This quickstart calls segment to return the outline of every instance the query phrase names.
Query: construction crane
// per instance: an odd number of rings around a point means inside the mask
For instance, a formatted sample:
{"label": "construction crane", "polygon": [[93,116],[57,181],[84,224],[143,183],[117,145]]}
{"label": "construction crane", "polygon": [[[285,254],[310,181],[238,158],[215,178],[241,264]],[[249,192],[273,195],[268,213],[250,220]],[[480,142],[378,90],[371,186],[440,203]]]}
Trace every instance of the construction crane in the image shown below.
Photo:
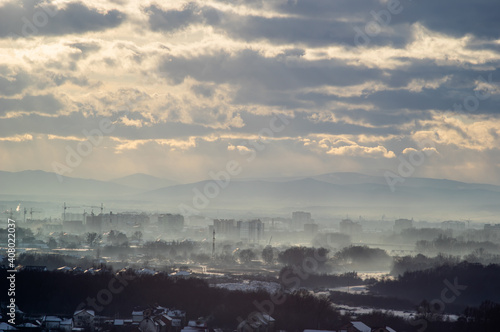
{"label": "construction crane", "polygon": [[78,206],[70,206],[66,205],[66,204],[64,201],[63,208],[63,221],[65,221],[66,211],[66,209],[77,208],[81,208]]}
{"label": "construction crane", "polygon": [[34,208],[30,208],[30,220],[33,220],[33,213],[40,213],[44,211],[36,210],[32,209]]}
{"label": "construction crane", "polygon": [[100,205],[101,206],[85,205],[81,206],[84,207],[97,208],[101,208],[100,209],[102,215],[103,213],[104,206],[102,202]]}

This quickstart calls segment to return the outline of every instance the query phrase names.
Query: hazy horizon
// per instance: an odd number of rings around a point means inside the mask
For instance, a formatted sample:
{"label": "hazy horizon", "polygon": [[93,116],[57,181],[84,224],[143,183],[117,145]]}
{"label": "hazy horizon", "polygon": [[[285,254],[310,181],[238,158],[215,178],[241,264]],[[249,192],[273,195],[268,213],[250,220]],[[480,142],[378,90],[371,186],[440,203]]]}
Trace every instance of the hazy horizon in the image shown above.
{"label": "hazy horizon", "polygon": [[[33,168],[81,178],[110,179],[137,173],[147,173],[185,183],[207,178],[209,173],[224,170],[229,161],[236,160],[242,166],[241,177],[299,176],[347,171],[372,174],[386,170],[405,177],[443,178],[466,182],[500,184],[500,123],[498,117],[500,52],[494,42],[500,39],[499,24],[494,14],[499,6],[491,1],[482,6],[470,6],[466,1],[454,1],[445,15],[433,2],[390,2],[373,0],[361,3],[343,0],[279,2],[243,1],[232,3],[216,0],[189,2],[109,1],[21,3],[5,0],[0,2],[1,25],[0,30],[0,152],[4,157],[0,170],[17,171]],[[413,160],[415,168],[408,172],[397,171],[403,160]],[[469,21],[489,22],[485,25],[461,24]]]}

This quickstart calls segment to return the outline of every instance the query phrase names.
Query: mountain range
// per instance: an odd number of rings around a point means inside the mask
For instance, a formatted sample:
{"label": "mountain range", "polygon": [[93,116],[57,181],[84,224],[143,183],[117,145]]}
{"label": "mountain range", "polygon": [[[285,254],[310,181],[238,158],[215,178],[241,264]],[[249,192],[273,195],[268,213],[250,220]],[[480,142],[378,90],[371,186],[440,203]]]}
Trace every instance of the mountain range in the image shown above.
{"label": "mountain range", "polygon": [[499,211],[500,187],[488,184],[468,183],[443,179],[419,178],[407,178],[401,183],[397,183],[392,191],[384,176],[375,176],[349,172],[331,173],[307,177],[289,177],[238,179],[219,182],[208,180],[193,183],[179,184],[173,181],[144,174],[136,174],[108,181],[67,177],[61,177],[62,181],[53,173],[36,170],[32,171],[10,172],[0,171],[0,196],[2,200],[31,199],[44,199],[50,201],[89,199],[127,204],[162,207],[183,212],[186,208],[199,211],[203,210],[284,211],[288,209],[303,209],[323,211],[330,213],[365,213],[381,215],[387,213],[406,216],[446,216],[463,219],[480,215],[492,217],[497,215]]}

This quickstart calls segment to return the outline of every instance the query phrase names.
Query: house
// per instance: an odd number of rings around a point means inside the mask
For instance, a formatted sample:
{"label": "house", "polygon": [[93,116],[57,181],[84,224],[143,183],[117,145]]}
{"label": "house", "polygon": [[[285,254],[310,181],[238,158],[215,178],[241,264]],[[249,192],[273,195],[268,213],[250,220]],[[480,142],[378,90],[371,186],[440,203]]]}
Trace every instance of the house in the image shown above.
{"label": "house", "polygon": [[93,328],[95,319],[95,312],[92,310],[87,309],[83,309],[81,310],[75,311],[73,315],[73,326],[76,328]]}
{"label": "house", "polygon": [[180,330],[180,328],[186,324],[186,312],[181,310],[166,310],[166,315],[171,318],[172,318],[172,328],[175,330]]}
{"label": "house", "polygon": [[63,267],[56,268],[58,269],[55,271],[59,272],[68,273],[72,271],[72,268],[67,266],[63,266]]}
{"label": "house", "polygon": [[395,330],[387,326],[385,327],[379,327],[372,329],[372,332],[396,332]]}
{"label": "house", "polygon": [[62,319],[60,325],[60,330],[66,332],[71,332],[73,328],[73,321],[70,317],[69,319]]}
{"label": "house", "polygon": [[253,315],[245,320],[240,322],[240,323],[237,327],[237,332],[274,332],[275,319],[269,315],[265,314],[258,313],[258,314]]}
{"label": "house", "polygon": [[132,319],[133,323],[137,324],[144,320],[144,313],[143,315],[144,310],[136,309],[132,311]]}
{"label": "house", "polygon": [[62,319],[58,317],[54,316],[45,316],[43,319],[42,324],[45,330],[49,330],[47,331],[54,330],[58,330],[60,329],[60,325],[62,321]]}
{"label": "house", "polygon": [[208,332],[209,330],[207,327],[206,321],[205,320],[200,318],[196,321],[192,320],[189,321],[187,326],[182,329],[181,332]]}
{"label": "house", "polygon": [[139,331],[144,332],[159,332],[160,329],[159,324],[158,324],[150,317],[144,319],[140,322],[138,327]]}
{"label": "house", "polygon": [[163,314],[153,318],[153,319],[158,326],[159,327],[159,331],[157,332],[169,332],[173,330],[173,324],[172,326],[173,320],[173,318],[165,314]]}
{"label": "house", "polygon": [[372,329],[368,326],[361,322],[357,321],[354,321],[342,327],[339,331],[340,332],[372,332]]}

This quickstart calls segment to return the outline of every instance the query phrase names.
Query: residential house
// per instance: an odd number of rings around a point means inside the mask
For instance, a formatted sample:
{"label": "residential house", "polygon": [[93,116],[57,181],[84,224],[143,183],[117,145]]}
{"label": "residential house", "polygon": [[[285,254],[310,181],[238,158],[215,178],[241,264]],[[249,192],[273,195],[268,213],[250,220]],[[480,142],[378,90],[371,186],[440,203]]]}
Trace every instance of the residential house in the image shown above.
{"label": "residential house", "polygon": [[87,309],[83,309],[81,310],[75,311],[73,315],[73,326],[76,328],[88,328],[93,329],[95,320],[95,312],[92,310]]}
{"label": "residential house", "polygon": [[70,318],[66,319],[62,319],[60,325],[60,331],[69,332],[71,332],[73,328],[73,320]]}
{"label": "residential house", "polygon": [[395,330],[387,326],[385,327],[380,327],[372,329],[372,332],[396,332]]}
{"label": "residential house", "polygon": [[62,320],[61,318],[54,316],[45,316],[43,319],[42,324],[45,330],[50,331],[59,330]]}
{"label": "residential house", "polygon": [[253,315],[240,323],[237,327],[237,332],[274,332],[275,320],[274,318],[266,314],[259,313],[254,315]]}
{"label": "residential house", "polygon": [[372,332],[372,330],[370,327],[363,323],[358,321],[354,321],[342,327],[339,331],[340,332]]}

